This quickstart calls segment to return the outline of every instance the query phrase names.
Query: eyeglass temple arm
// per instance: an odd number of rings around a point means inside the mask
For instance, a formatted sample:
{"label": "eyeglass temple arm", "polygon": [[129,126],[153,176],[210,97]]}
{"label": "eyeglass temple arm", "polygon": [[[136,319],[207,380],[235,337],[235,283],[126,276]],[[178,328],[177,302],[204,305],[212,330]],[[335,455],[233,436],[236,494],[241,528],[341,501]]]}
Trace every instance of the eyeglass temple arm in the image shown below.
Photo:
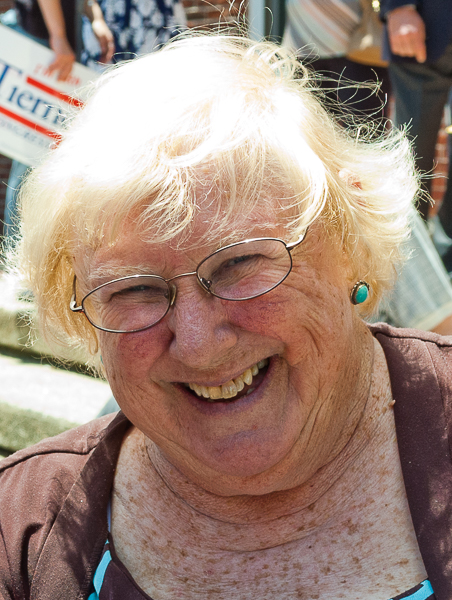
{"label": "eyeglass temple arm", "polygon": [[83,308],[80,304],[80,306],[76,306],[76,277],[74,274],[73,287],[73,291],[69,306],[71,311],[74,312],[83,312]]}
{"label": "eyeglass temple arm", "polygon": [[286,245],[287,250],[290,252],[296,247],[301,244],[304,240],[307,234],[309,228],[307,227],[304,231],[304,232],[300,234],[299,238],[294,242],[287,244]]}

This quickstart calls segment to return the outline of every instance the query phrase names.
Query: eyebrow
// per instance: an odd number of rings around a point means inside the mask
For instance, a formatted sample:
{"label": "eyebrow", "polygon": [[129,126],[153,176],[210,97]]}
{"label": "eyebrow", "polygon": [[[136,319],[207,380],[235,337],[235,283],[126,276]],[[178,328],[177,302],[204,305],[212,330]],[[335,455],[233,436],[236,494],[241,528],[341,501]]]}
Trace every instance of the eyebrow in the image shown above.
{"label": "eyebrow", "polygon": [[95,288],[105,282],[110,281],[124,277],[135,275],[159,275],[150,269],[149,265],[120,265],[113,263],[107,263],[99,266],[90,271],[88,278],[89,283]]}

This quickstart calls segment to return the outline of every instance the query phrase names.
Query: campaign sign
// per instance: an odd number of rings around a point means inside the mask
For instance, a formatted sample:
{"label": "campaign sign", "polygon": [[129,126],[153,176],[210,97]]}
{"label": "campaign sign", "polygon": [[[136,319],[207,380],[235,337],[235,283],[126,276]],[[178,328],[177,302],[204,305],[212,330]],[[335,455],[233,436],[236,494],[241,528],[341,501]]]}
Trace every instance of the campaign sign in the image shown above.
{"label": "campaign sign", "polygon": [[77,90],[97,77],[97,73],[75,62],[69,80],[62,82],[56,80],[56,73],[48,74],[48,65],[54,60],[54,52],[6,26],[0,24],[0,153],[31,166],[35,166],[48,151],[59,139],[58,131],[65,114],[70,106],[80,106],[81,102],[77,97]]}

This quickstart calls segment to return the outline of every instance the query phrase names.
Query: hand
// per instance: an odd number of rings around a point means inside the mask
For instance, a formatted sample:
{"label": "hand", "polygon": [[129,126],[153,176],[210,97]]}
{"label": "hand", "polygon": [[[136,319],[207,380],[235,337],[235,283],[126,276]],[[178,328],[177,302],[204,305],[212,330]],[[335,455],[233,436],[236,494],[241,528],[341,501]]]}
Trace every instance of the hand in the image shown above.
{"label": "hand", "polygon": [[49,65],[48,70],[49,74],[57,71],[57,81],[63,81],[67,80],[71,72],[73,64],[75,60],[75,55],[66,38],[67,37],[51,36],[49,41],[51,49],[55,52],[55,60]]}
{"label": "hand", "polygon": [[105,21],[101,8],[96,0],[85,0],[84,9],[85,14],[91,22],[92,29],[100,44],[101,52],[100,62],[107,63],[111,62],[115,50],[113,34],[108,27]]}
{"label": "hand", "polygon": [[403,6],[388,12],[387,19],[389,39],[392,52],[397,55],[411,57],[415,57],[418,62],[422,63],[426,61],[425,25],[423,20],[415,8],[411,6]]}
{"label": "hand", "polygon": [[92,21],[91,25],[94,33],[99,43],[101,49],[101,53],[100,62],[105,63],[110,63],[114,54],[115,50],[114,39],[113,35],[103,18],[97,18]]}

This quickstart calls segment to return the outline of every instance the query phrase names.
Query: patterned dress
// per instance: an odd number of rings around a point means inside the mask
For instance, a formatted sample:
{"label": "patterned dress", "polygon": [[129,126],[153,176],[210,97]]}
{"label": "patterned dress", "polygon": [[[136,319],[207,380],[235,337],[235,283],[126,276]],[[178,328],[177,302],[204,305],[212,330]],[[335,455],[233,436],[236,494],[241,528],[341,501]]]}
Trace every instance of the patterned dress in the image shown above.
{"label": "patterned dress", "polygon": [[[113,62],[132,59],[139,55],[152,52],[186,27],[185,13],[180,0],[100,0],[99,2],[104,18],[114,37],[115,51]],[[81,61],[88,66],[100,71],[105,66],[99,65],[100,51],[99,45],[92,31],[89,21],[85,17],[82,30],[84,48]]]}

